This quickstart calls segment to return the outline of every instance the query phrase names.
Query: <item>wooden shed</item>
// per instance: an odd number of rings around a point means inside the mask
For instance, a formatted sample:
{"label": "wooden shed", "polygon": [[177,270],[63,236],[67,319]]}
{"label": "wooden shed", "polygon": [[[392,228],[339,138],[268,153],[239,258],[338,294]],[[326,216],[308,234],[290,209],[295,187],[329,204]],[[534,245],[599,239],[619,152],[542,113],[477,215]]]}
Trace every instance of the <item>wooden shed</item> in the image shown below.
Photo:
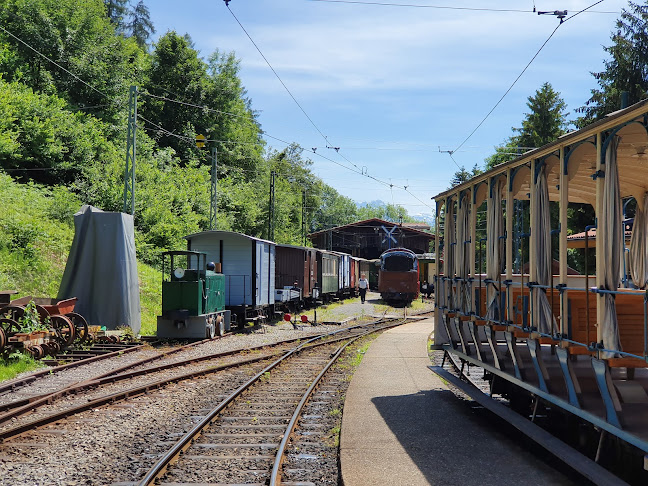
{"label": "wooden shed", "polygon": [[396,223],[376,218],[369,219],[312,233],[308,237],[316,248],[345,253],[370,260],[379,258],[384,251],[391,248],[400,247],[408,248],[418,254],[426,253],[431,251],[430,245],[436,235],[422,230],[426,226],[418,224]]}

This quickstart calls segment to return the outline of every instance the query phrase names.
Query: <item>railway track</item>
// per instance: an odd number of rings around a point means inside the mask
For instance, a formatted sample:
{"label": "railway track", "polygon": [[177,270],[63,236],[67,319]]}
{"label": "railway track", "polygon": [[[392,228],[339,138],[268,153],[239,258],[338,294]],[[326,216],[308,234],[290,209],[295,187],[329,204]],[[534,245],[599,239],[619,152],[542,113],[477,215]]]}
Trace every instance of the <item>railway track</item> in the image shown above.
{"label": "railway track", "polygon": [[[16,484],[15,470],[25,471],[17,462],[39,463],[39,451],[46,448],[53,463],[42,467],[64,471],[70,468],[70,461],[76,462],[77,458],[65,459],[77,447],[82,448],[83,464],[75,464],[73,470],[66,473],[68,482],[51,481],[52,484],[78,484],[96,476],[99,463],[106,463],[99,457],[93,462],[93,454],[108,448],[113,436],[121,437],[122,449],[144,453],[136,459],[133,453],[114,460],[129,471],[118,474],[125,479],[139,478],[145,474],[142,465],[150,466],[166,446],[160,450],[160,433],[168,438],[184,434],[188,426],[205,416],[213,407],[214,401],[220,402],[246,383],[252,375],[260,375],[262,382],[268,371],[261,371],[276,360],[277,353],[288,354],[295,345],[283,343],[281,348],[251,350],[244,355],[231,353],[227,361],[221,355],[218,365],[207,358],[181,368],[166,363],[166,370],[146,371],[148,381],[137,385],[139,389],[129,385],[124,373],[105,378],[105,382],[96,379],[95,390],[78,390],[78,397],[71,393],[63,400],[55,400],[51,405],[2,424],[0,457],[0,484]],[[325,354],[340,346],[337,341],[349,339],[349,335],[363,332],[347,328],[336,332],[336,337],[319,336],[317,340],[329,349]],[[90,484],[110,484],[104,478],[114,478],[117,473],[113,470],[105,470],[101,479]],[[298,346],[302,355],[313,352],[315,343],[305,343]],[[28,474],[36,474],[31,481],[42,482],[42,470],[30,468]],[[172,370],[173,376],[160,377]],[[115,393],[109,386],[122,388]],[[4,470],[7,464],[11,465],[9,472]],[[28,477],[21,479],[22,483],[30,481]]]}
{"label": "railway track", "polygon": [[284,473],[282,468],[293,433],[302,414],[303,409],[324,375],[337,360],[347,346],[359,338],[376,331],[355,329],[354,336],[345,339],[343,344],[326,342],[316,348],[307,346],[322,338],[314,338],[285,354],[267,366],[222,401],[195,426],[175,443],[156,463],[138,484],[142,486],[157,484],[189,483],[198,480],[203,482],[237,484],[280,484]]}

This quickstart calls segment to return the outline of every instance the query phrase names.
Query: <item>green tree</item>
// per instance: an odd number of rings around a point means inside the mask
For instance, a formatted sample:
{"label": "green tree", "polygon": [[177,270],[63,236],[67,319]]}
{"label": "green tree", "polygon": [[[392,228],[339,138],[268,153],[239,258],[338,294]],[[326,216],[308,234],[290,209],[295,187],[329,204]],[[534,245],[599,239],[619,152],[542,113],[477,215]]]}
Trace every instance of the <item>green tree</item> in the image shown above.
{"label": "green tree", "polygon": [[449,189],[455,186],[463,183],[468,181],[473,177],[483,172],[476,163],[473,167],[472,171],[467,171],[463,165],[458,171],[457,170],[451,179]]}
{"label": "green tree", "polygon": [[566,105],[560,94],[553,89],[550,83],[546,82],[536,91],[535,95],[528,98],[527,106],[531,111],[525,114],[525,118],[522,122],[522,127],[513,129],[518,135],[517,141],[519,146],[527,149],[540,147],[553,141],[566,132],[566,128],[568,124],[566,113]]}
{"label": "green tree", "polygon": [[[256,118],[257,114],[251,107],[251,102],[239,77],[240,63],[233,52],[225,53],[217,50],[208,57],[207,67],[206,98],[211,109],[203,114],[203,127],[210,139],[217,140],[219,156],[219,174],[226,174],[236,169],[242,177],[248,179],[253,177],[262,159],[265,143],[262,137],[262,132]],[[298,150],[301,154],[301,148],[295,148],[290,151]]]}
{"label": "green tree", "polygon": [[131,20],[128,26],[130,33],[136,40],[139,46],[144,50],[148,50],[148,41],[152,34],[156,32],[153,24],[150,18],[150,13],[148,8],[145,4],[143,0],[140,0],[130,14],[130,18]]}
{"label": "green tree", "polygon": [[566,132],[569,123],[566,112],[566,105],[559,93],[554,90],[550,83],[546,82],[532,96],[528,97],[527,106],[531,112],[526,113],[521,128],[511,128],[514,134],[502,145],[496,148],[496,152],[485,160],[486,171],[496,165],[513,159],[527,151],[540,147],[553,141]]}
{"label": "green tree", "polygon": [[621,102],[621,92],[627,92],[630,104],[638,102],[645,97],[648,90],[648,6],[629,2],[629,9],[622,9],[621,17],[616,21],[616,29],[611,36],[612,45],[603,48],[610,58],[604,61],[605,69],[600,72],[591,72],[600,87],[591,90],[591,96],[584,106],[579,108],[576,112],[583,113],[582,117],[578,119],[577,124],[580,128],[608,114],[619,109]]}
{"label": "green tree", "polygon": [[80,112],[69,112],[65,101],[57,96],[38,94],[18,82],[8,83],[0,79],[0,168],[6,170],[15,178],[32,180],[50,185],[59,184],[69,184],[79,177],[86,166],[96,159],[105,162],[118,159],[123,160],[121,154],[113,143],[109,141],[111,134],[109,127],[95,118]]}
{"label": "green tree", "polygon": [[[113,122],[123,109],[123,103],[128,95],[128,86],[132,84],[142,69],[144,61],[143,53],[132,39],[127,39],[115,34],[114,28],[105,14],[105,4],[100,0],[6,0],[0,6],[0,24],[12,34],[31,46],[33,50],[4,32],[0,32],[0,74],[6,81],[20,81],[35,91],[50,94],[56,93],[77,109],[81,109]],[[35,50],[49,58],[53,63],[33,51]],[[71,75],[62,68],[76,75]]]}
{"label": "green tree", "polygon": [[115,27],[118,32],[124,32],[126,25],[125,19],[126,19],[129,10],[128,5],[129,0],[104,0],[106,11],[106,15],[115,26]]}
{"label": "green tree", "polygon": [[146,91],[154,96],[144,99],[140,111],[143,117],[151,122],[147,126],[156,142],[162,147],[171,147],[184,160],[201,157],[193,141],[196,134],[204,131],[202,110],[190,105],[204,106],[206,99],[207,66],[199,57],[188,36],[181,36],[172,30],[160,38],[155,46],[148,74],[148,81],[145,85]]}

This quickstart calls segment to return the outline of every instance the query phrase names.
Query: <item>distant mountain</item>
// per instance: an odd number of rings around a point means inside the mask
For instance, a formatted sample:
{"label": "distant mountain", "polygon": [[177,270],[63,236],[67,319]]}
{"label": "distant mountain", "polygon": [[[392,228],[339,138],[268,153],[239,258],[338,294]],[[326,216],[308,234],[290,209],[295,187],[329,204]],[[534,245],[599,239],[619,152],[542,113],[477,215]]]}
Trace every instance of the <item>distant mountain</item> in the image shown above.
{"label": "distant mountain", "polygon": [[418,221],[424,222],[431,226],[432,228],[434,225],[435,219],[433,214],[410,214],[410,216]]}
{"label": "distant mountain", "polygon": [[387,205],[388,204],[381,200],[375,200],[369,202],[363,201],[365,202],[356,203],[357,207],[361,208],[368,207],[386,207]]}

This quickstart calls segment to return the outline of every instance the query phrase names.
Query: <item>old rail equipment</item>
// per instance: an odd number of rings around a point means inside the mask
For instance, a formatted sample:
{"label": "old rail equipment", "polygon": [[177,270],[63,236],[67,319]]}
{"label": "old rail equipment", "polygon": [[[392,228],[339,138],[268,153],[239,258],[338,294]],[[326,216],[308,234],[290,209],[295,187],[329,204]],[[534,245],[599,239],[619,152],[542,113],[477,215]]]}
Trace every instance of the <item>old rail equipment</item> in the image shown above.
{"label": "old rail equipment", "polygon": [[162,338],[189,338],[199,339],[220,336],[230,330],[231,314],[229,310],[225,310],[225,277],[220,271],[220,265],[207,264],[207,254],[194,251],[168,251],[163,254],[162,309],[162,315],[157,317],[157,337]]}
{"label": "old rail equipment", "polygon": [[384,301],[393,305],[406,305],[418,297],[419,287],[419,275],[418,262],[416,254],[410,250],[405,248],[396,248],[385,251],[380,258],[380,263],[378,289]]}

